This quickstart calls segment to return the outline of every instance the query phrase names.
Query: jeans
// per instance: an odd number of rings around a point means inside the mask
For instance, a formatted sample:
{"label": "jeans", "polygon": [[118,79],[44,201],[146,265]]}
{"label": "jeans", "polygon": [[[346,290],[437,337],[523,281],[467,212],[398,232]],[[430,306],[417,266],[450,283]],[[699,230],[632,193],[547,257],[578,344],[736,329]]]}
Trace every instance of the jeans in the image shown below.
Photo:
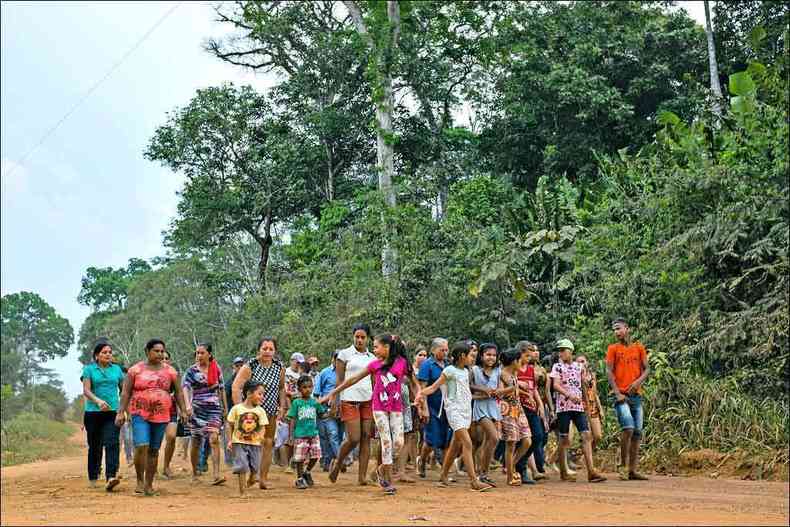
{"label": "jeans", "polygon": [[194,439],[201,441],[201,446],[199,454],[198,467],[201,470],[205,472],[208,470],[208,459],[210,452],[210,444],[209,439],[206,435],[206,437],[199,437],[197,438],[193,437],[193,441]]}
{"label": "jeans", "polygon": [[640,438],[642,434],[643,424],[643,412],[641,396],[637,395],[626,395],[626,400],[621,403],[614,402],[614,407],[620,426],[622,430],[633,429],[633,438]]}
{"label": "jeans", "polygon": [[117,476],[119,464],[120,448],[119,442],[120,438],[120,428],[115,425],[116,411],[107,411],[91,412],[84,412],[84,424],[87,436],[88,446],[88,472],[89,480],[94,481],[98,480],[103,454],[106,453],[105,460],[105,473],[107,481]]}
{"label": "jeans", "polygon": [[120,433],[123,440],[123,446],[125,455],[127,462],[131,463],[133,461],[134,451],[133,439],[132,426],[131,421],[126,420],[121,428]]}
{"label": "jeans", "polygon": [[318,419],[318,425],[319,437],[321,442],[322,456],[321,463],[322,467],[328,467],[332,460],[336,458],[339,452],[341,443],[340,427],[337,419],[333,418]]}
{"label": "jeans", "polygon": [[543,446],[546,434],[543,428],[542,420],[537,413],[529,410],[524,410],[528,420],[532,435],[530,447],[516,465],[516,471],[521,474],[526,470],[529,456],[534,454],[535,463],[537,470],[541,473],[545,471],[545,462]]}

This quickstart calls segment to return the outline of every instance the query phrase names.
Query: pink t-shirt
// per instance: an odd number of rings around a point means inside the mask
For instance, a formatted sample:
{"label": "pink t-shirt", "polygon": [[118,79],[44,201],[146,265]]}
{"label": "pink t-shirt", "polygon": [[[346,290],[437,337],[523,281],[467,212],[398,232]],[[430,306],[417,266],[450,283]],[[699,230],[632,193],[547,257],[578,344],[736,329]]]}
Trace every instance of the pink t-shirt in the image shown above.
{"label": "pink t-shirt", "polygon": [[398,357],[386,373],[380,371],[383,365],[382,361],[378,359],[374,360],[368,364],[368,370],[374,377],[374,382],[372,392],[372,411],[397,412],[402,412],[403,408],[401,396],[401,383],[408,370],[408,365],[406,361],[403,357]]}
{"label": "pink t-shirt", "polygon": [[170,419],[172,400],[170,393],[170,386],[175,383],[177,376],[176,370],[169,365],[165,365],[159,370],[148,369],[142,361],[129,368],[127,373],[132,383],[132,395],[130,405],[130,414],[138,415],[145,420],[154,423],[168,423]]}

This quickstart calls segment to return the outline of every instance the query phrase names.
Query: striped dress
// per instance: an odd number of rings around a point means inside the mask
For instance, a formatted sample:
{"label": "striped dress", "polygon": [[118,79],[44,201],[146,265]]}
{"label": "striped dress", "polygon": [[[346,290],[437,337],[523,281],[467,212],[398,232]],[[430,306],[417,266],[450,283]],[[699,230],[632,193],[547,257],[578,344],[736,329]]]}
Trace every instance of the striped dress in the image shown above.
{"label": "striped dress", "polygon": [[280,392],[279,385],[281,376],[284,370],[282,363],[275,359],[268,367],[262,365],[259,360],[256,358],[249,361],[248,365],[251,370],[251,380],[262,383],[265,388],[264,397],[261,405],[267,413],[270,420],[278,413],[280,402]]}
{"label": "striped dress", "polygon": [[206,377],[201,371],[198,365],[194,364],[186,371],[181,385],[192,392],[192,403],[193,413],[187,428],[192,436],[204,436],[213,433],[218,433],[223,423],[223,413],[220,395],[220,391],[224,385],[221,369],[217,384],[209,386]]}

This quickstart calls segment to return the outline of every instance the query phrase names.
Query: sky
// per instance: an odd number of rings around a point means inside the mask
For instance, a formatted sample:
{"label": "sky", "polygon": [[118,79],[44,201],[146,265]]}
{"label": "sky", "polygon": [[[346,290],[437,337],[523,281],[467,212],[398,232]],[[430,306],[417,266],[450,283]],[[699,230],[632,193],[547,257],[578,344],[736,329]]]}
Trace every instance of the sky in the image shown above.
{"label": "sky", "polygon": [[[0,3],[0,152],[2,176],[0,182],[0,295],[29,290],[40,295],[72,324],[76,336],[90,309],[76,303],[81,278],[88,267],[124,267],[130,258],[150,258],[163,255],[162,233],[175,213],[182,177],[145,159],[142,154],[156,127],[164,123],[166,113],[188,102],[196,90],[228,81],[267,90],[277,79],[222,63],[201,49],[205,37],[223,35],[228,29],[213,20],[213,4],[196,2],[5,2]],[[47,364],[58,372],[69,397],[81,393],[76,346],[66,355]],[[704,24],[703,2],[678,2],[697,22]],[[137,48],[133,48],[153,28]]]}

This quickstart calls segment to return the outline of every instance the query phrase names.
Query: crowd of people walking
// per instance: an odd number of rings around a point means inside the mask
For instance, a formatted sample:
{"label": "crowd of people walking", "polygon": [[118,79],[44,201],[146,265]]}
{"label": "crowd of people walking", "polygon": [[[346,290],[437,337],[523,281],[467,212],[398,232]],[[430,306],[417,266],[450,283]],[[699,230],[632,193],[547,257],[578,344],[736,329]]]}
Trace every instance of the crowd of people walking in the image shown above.
{"label": "crowd of people walking", "polygon": [[[333,484],[356,459],[358,485],[378,484],[386,495],[396,494],[398,484],[426,479],[428,466],[441,466],[437,485],[448,488],[460,474],[468,478],[470,489],[483,493],[497,487],[494,470],[501,469],[507,486],[533,485],[548,478],[551,467],[563,481],[574,481],[577,473],[569,454],[573,429],[579,434],[588,482],[599,483],[607,480],[595,466],[595,447],[602,438],[605,410],[599,396],[597,373],[585,355],[575,355],[574,343],[564,338],[553,345],[554,362],[545,368],[538,345],[525,340],[503,351],[496,344],[462,340],[451,344],[440,336],[411,351],[399,336],[383,333],[373,337],[368,326],[360,323],[351,328],[352,345],[334,352],[328,365],[319,370],[319,359],[296,352],[285,366],[274,337],[262,337],[252,358],[235,357],[231,376],[226,381],[209,342],[196,345],[193,364],[181,374],[172,366],[165,342],[153,338],[145,344],[145,359],[126,369],[113,361],[112,343],[102,338],[93,349],[93,362],[85,366],[82,375],[85,401],[84,424],[88,445],[87,475],[91,486],[97,486],[104,460],[105,489],[109,492],[118,487],[121,441],[128,462],[134,463],[137,494],[154,495],[160,448],[165,442],[162,478],[173,478],[172,464],[178,437],[184,438],[183,456],[188,451],[193,480],[200,481],[210,458],[212,486],[227,483],[222,464],[231,468],[242,497],[254,486],[266,491],[271,485],[269,475],[274,458],[295,476],[294,486],[302,491],[315,485],[313,472],[318,465]],[[650,373],[644,345],[631,339],[628,323],[620,317],[611,323],[616,342],[608,347],[605,362],[613,409],[620,427],[620,479],[646,480],[637,470],[643,423],[641,388]],[[547,458],[546,445],[552,432],[558,441],[553,457]]]}

